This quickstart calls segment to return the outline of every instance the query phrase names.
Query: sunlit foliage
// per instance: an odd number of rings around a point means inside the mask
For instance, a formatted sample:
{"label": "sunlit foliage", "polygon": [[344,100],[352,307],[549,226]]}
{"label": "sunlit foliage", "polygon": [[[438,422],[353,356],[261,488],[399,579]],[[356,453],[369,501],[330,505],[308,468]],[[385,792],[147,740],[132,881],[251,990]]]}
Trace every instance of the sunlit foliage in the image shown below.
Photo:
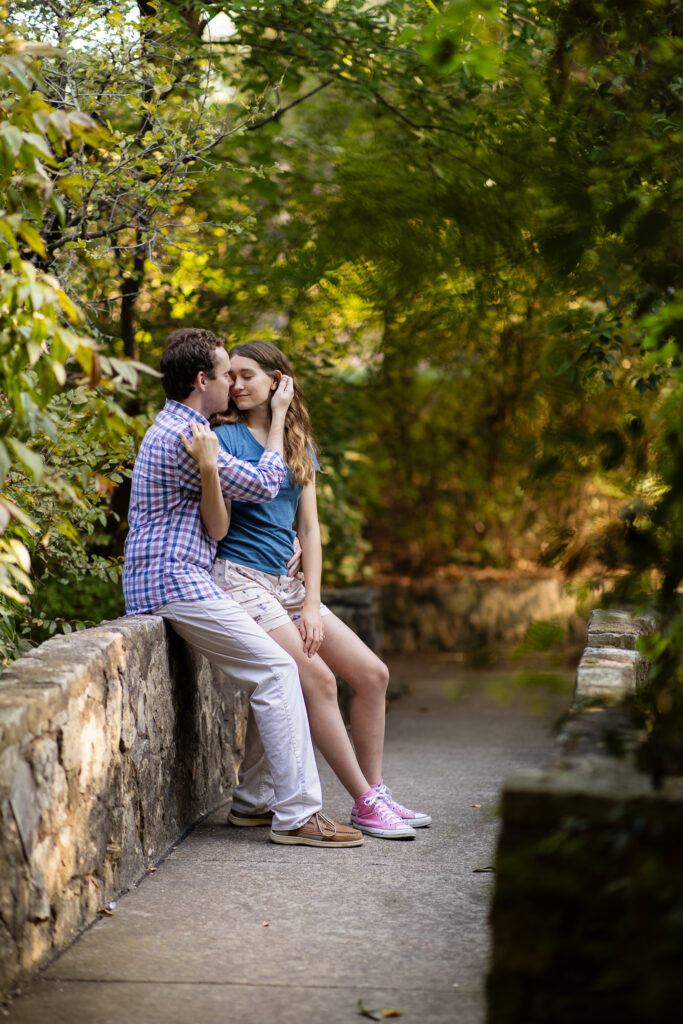
{"label": "sunlit foliage", "polygon": [[[0,655],[11,656],[22,649],[30,632],[30,620],[19,609],[29,609],[37,566],[62,562],[73,571],[82,540],[79,527],[91,533],[96,516],[104,515],[102,502],[117,465],[130,450],[129,419],[116,403],[116,394],[137,383],[136,368],[107,356],[92,335],[83,332],[82,317],[58,277],[50,271],[43,233],[48,222],[64,226],[66,205],[81,193],[82,183],[69,172],[69,154],[107,147],[107,138],[92,119],[81,112],[60,110],[44,98],[40,63],[57,55],[51,47],[22,38],[0,23],[0,102],[4,111],[0,133],[0,465]],[[93,568],[83,556],[80,567],[87,572]],[[97,565],[95,571],[108,571],[108,565]]]}

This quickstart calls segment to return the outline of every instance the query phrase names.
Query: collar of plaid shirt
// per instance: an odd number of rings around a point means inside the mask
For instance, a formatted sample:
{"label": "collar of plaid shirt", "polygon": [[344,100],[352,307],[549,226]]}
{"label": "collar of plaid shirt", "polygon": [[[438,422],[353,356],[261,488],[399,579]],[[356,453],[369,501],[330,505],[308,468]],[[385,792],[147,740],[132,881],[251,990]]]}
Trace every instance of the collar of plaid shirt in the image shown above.
{"label": "collar of plaid shirt", "polygon": [[[180,439],[181,433],[191,438],[191,421],[207,424],[207,420],[199,413],[180,402],[168,400],[145,435],[134,465],[129,516],[129,531],[125,547],[123,585],[127,614],[150,612],[174,600],[219,600],[225,596],[210,578],[209,573],[218,543],[211,539],[202,525],[200,513],[201,482],[198,464],[186,451]],[[242,501],[263,502],[273,500],[288,472],[283,459],[277,452],[266,448],[258,465],[242,462],[218,448],[218,471],[224,496]]]}

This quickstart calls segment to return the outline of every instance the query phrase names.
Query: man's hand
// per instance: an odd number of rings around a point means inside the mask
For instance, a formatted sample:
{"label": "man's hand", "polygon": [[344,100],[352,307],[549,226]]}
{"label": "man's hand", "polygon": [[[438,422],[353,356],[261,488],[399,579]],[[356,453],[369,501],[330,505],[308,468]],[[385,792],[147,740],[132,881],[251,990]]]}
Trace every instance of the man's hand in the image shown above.
{"label": "man's hand", "polygon": [[198,463],[201,468],[217,466],[218,438],[208,425],[193,422],[190,423],[193,437],[190,442],[182,432],[180,436],[186,450]]}
{"label": "man's hand", "polygon": [[300,568],[302,556],[302,550],[298,535],[295,535],[293,543],[293,552],[291,557],[287,563],[288,570],[287,575],[289,577],[295,577]]}
{"label": "man's hand", "polygon": [[283,375],[278,386],[271,399],[271,411],[272,415],[279,413],[283,415],[287,410],[292,400],[294,393],[292,376]]}

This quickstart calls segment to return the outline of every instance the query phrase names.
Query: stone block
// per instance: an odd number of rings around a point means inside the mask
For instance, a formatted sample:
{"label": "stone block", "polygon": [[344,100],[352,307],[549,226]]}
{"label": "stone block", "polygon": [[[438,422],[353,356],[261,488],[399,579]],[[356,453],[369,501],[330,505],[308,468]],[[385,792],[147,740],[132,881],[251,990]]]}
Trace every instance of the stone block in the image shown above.
{"label": "stone block", "polygon": [[654,613],[638,614],[622,609],[594,609],[591,613],[587,629],[586,647],[591,648],[621,648],[636,651],[638,639],[655,631],[657,627],[657,618]]}
{"label": "stone block", "polygon": [[24,854],[27,860],[30,859],[37,835],[40,817],[35,784],[29,767],[24,760],[17,762],[14,772],[11,787],[9,800],[12,813],[17,826]]}
{"label": "stone block", "polygon": [[622,699],[627,693],[633,693],[646,677],[648,665],[647,659],[636,650],[619,647],[594,647],[585,649],[577,670],[576,698],[599,696],[613,701]]}

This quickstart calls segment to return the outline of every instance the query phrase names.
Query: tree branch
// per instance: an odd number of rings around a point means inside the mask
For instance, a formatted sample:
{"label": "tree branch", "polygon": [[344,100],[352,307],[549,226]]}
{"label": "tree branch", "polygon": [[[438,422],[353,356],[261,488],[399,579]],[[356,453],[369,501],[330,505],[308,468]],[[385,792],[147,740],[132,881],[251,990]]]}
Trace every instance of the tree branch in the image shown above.
{"label": "tree branch", "polygon": [[333,83],[334,79],[329,79],[285,106],[279,109],[271,115],[247,126],[246,131],[251,131],[261,127],[266,124],[278,121],[285,113],[327,87]]}

